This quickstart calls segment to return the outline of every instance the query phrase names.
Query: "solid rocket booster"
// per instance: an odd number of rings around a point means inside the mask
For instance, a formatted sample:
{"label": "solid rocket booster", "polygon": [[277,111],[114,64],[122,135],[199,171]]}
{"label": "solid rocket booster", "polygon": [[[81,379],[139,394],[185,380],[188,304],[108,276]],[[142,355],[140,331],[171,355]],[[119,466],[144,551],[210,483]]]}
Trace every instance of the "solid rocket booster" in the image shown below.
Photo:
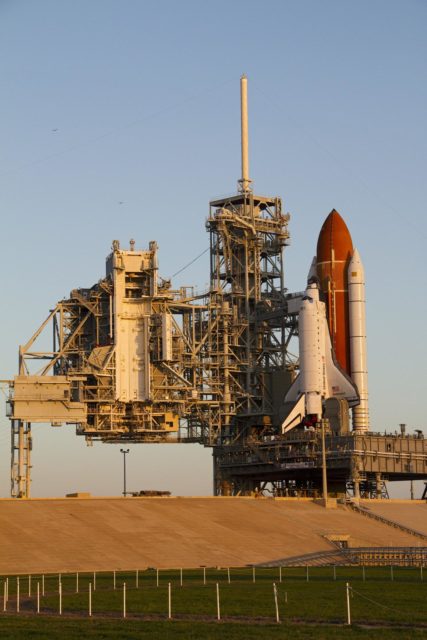
{"label": "solid rocket booster", "polygon": [[360,399],[359,405],[353,408],[353,429],[360,432],[369,431],[368,388],[367,355],[366,338],[365,303],[365,285],[364,268],[357,249],[355,249],[348,268],[349,326],[349,333],[351,364],[351,378],[357,387]]}

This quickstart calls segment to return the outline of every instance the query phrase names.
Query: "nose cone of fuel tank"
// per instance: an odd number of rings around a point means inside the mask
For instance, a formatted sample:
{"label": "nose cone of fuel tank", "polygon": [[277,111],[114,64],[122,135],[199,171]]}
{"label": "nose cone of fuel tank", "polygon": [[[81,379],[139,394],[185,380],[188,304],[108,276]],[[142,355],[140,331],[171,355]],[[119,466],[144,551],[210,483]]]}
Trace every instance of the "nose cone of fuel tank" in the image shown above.
{"label": "nose cone of fuel tank", "polygon": [[317,246],[317,261],[318,265],[323,263],[342,262],[347,262],[353,254],[353,248],[352,239],[346,224],[340,214],[334,208],[328,216],[322,226],[319,236]]}

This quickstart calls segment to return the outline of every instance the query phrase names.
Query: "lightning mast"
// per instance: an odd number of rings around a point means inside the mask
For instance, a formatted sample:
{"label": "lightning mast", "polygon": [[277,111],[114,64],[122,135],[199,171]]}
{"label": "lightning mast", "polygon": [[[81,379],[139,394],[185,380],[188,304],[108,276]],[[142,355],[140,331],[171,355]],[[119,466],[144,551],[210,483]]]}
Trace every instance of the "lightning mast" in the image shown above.
{"label": "lightning mast", "polygon": [[246,75],[242,75],[240,81],[241,111],[241,162],[242,178],[238,181],[239,185],[239,192],[244,193],[251,190],[251,184],[252,182],[249,177],[249,162],[248,139],[248,115],[247,92],[247,79]]}

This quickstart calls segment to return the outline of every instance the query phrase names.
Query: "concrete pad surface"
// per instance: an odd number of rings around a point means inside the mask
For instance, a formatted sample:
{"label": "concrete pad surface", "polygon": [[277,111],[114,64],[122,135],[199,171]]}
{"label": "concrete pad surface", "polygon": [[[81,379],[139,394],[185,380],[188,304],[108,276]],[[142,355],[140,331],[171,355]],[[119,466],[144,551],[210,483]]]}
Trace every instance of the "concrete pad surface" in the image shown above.
{"label": "concrete pad surface", "polygon": [[165,568],[211,566],[238,566],[272,561],[334,548],[327,536],[332,534],[349,535],[349,546],[417,546],[415,537],[340,506],[336,509],[326,509],[310,501],[293,499],[235,498],[173,498],[117,498],[0,500],[0,573],[21,573],[143,569],[147,567]]}

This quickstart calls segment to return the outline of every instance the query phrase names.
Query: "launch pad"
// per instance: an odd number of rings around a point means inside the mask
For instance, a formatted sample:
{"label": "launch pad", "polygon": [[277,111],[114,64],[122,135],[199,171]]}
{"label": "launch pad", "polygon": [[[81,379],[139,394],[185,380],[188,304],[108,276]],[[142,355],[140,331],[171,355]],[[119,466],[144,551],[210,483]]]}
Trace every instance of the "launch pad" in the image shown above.
{"label": "launch pad", "polygon": [[[249,176],[247,125],[246,78],[241,78],[242,174],[237,195],[211,201],[206,227],[209,234],[210,268],[210,289],[199,295],[190,287],[174,289],[170,280],[160,278],[156,242],[151,241],[147,250],[137,250],[133,239],[126,250],[114,239],[104,277],[89,288],[74,289],[68,298],[59,302],[26,344],[19,349],[19,374],[11,381],[8,414],[11,420],[11,497],[30,497],[31,471],[32,423],[73,424],[90,445],[95,439],[110,443],[178,443],[197,442],[214,450],[214,495],[248,495],[265,492],[275,496],[334,496],[375,497],[386,496],[385,481],[427,479],[427,441],[422,434],[380,435],[369,431],[362,267],[347,228],[339,214],[333,210],[324,226],[325,241],[305,292],[288,293],[285,287],[283,251],[289,240],[288,219],[280,198],[254,194]],[[38,340],[45,331],[54,336],[51,351],[38,348]],[[299,339],[299,358],[292,355],[292,345]],[[353,414],[353,431],[350,424],[350,410]]]}
{"label": "launch pad", "polygon": [[[297,496],[319,498],[323,496],[323,480],[322,437],[318,429],[306,430],[295,429],[285,436],[261,443],[247,443],[243,446],[234,445],[214,447],[215,472],[220,479],[222,495],[235,495],[236,489],[243,495],[266,491],[276,496]],[[427,454],[426,439],[417,435],[387,435],[372,433],[339,435],[330,432],[325,435],[325,451],[328,495],[338,498],[348,496],[366,499],[388,498],[386,481],[411,481],[426,477],[426,460]]]}

